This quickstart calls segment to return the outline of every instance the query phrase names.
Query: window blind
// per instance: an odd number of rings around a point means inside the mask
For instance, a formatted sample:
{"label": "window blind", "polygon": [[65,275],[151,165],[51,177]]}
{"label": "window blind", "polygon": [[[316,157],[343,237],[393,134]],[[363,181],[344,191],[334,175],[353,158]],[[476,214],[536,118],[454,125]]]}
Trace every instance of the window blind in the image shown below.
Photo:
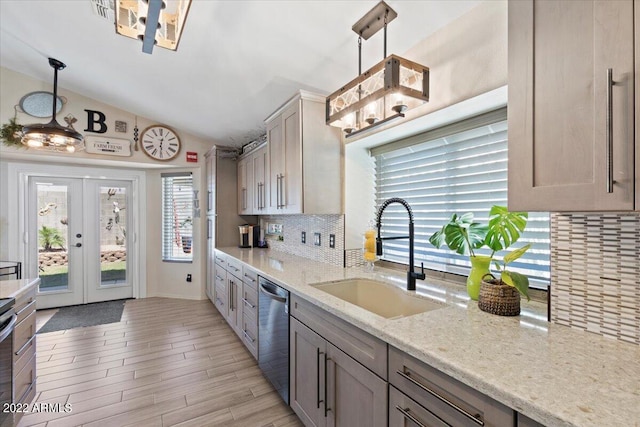
{"label": "window blind", "polygon": [[192,261],[193,224],[192,220],[193,206],[193,179],[191,173],[163,173],[161,175],[162,185],[162,261]]}
{"label": "window blind", "polygon": [[[467,275],[470,267],[468,256],[458,255],[447,248],[437,249],[428,242],[429,237],[446,223],[453,213],[473,212],[476,221],[487,224],[490,210],[493,205],[507,205],[507,132],[506,109],[496,111],[373,149],[371,154],[375,157],[376,179],[376,202],[378,207],[385,200],[392,197],[399,197],[407,200],[413,210],[415,226],[415,261],[417,266],[423,261],[426,267],[436,270]],[[532,247],[523,257],[509,265],[510,269],[528,275],[532,287],[547,288],[550,276],[550,230],[548,213],[530,213],[527,226],[519,241],[508,250],[496,254],[494,258],[499,259],[509,251],[531,243]],[[386,209],[382,219],[382,236],[408,235],[408,219],[406,210],[401,205],[393,204]],[[408,264],[408,240],[386,240],[384,244],[384,260]],[[476,250],[476,255],[490,255],[490,249]]]}

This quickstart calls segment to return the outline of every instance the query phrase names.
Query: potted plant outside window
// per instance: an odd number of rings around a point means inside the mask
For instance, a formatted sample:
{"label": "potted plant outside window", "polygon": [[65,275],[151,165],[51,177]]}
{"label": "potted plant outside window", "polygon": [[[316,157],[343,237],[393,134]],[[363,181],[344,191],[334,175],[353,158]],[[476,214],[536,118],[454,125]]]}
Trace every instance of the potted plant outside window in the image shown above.
{"label": "potted plant outside window", "polygon": [[[437,248],[441,248],[444,245],[459,254],[470,257],[472,268],[467,280],[467,293],[474,300],[478,300],[483,277],[488,274],[490,265],[496,252],[507,249],[519,239],[527,224],[528,212],[509,212],[505,206],[494,205],[491,209],[488,224],[483,224],[474,221],[473,213],[466,213],[462,215],[453,214],[450,220],[438,231],[429,238],[429,242]],[[528,278],[516,272],[506,270],[502,268],[500,280],[510,286],[515,287],[520,293],[528,298]],[[504,256],[503,260],[507,261],[505,265],[520,257],[529,249],[530,244]],[[476,255],[475,250],[487,246],[491,252],[490,256]]]}

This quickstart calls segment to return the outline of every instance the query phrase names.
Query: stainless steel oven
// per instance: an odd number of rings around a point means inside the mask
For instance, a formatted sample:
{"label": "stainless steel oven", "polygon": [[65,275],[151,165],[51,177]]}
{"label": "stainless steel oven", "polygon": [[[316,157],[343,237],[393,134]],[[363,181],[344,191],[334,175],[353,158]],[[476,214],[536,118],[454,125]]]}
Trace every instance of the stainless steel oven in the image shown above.
{"label": "stainless steel oven", "polygon": [[259,276],[259,300],[258,304],[259,318],[259,349],[258,353],[259,365],[264,374],[271,382],[286,403],[289,404],[289,292],[264,278]]}
{"label": "stainless steel oven", "polygon": [[13,333],[17,318],[13,309],[14,301],[13,297],[8,299],[0,299],[0,425],[5,425],[13,415],[9,411],[5,411],[7,405],[12,403],[13,362]]}

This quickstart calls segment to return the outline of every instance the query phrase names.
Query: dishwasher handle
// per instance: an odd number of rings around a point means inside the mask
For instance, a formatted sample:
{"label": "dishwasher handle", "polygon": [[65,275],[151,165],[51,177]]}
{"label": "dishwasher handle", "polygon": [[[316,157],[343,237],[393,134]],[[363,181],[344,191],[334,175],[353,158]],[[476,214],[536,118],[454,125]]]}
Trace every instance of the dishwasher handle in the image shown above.
{"label": "dishwasher handle", "polygon": [[287,300],[287,298],[272,292],[268,289],[265,287],[265,283],[260,283],[259,287],[261,292],[270,298],[282,303],[286,304]]}

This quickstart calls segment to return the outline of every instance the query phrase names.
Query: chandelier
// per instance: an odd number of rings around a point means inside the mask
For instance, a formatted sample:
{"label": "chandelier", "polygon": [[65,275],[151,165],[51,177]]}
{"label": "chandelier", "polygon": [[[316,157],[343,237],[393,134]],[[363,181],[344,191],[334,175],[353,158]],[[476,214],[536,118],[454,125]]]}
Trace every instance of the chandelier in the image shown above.
{"label": "chandelier", "polygon": [[[387,24],[397,17],[397,13],[382,0],[351,28],[358,36],[359,76],[326,98],[326,124],[344,129],[347,138],[372,128],[405,116],[404,112],[423,104],[429,100],[429,68],[395,55],[387,55]],[[363,73],[361,65],[362,59],[362,39],[367,40],[381,29],[384,29],[384,59]]]}
{"label": "chandelier", "polygon": [[67,66],[57,59],[49,58],[48,60],[50,65],[54,70],[54,76],[52,118],[50,122],[46,124],[33,124],[24,126],[22,130],[23,134],[21,142],[31,148],[43,149],[53,151],[66,151],[71,153],[84,148],[84,137],[72,128],[71,124],[67,127],[62,126],[56,121],[57,93],[57,75],[58,71],[63,69]]}
{"label": "chandelier", "polygon": [[115,25],[117,34],[143,41],[142,51],[151,55],[154,45],[171,50],[177,50],[178,45],[190,6],[192,0],[116,0],[115,11]]}

